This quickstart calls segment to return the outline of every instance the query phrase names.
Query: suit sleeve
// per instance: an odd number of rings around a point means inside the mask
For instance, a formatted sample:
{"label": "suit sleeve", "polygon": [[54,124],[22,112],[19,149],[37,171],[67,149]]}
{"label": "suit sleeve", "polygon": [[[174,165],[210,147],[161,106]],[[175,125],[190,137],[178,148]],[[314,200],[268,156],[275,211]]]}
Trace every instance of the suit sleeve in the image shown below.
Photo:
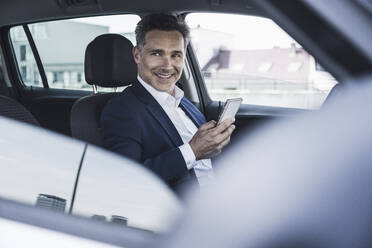
{"label": "suit sleeve", "polygon": [[179,148],[177,147],[162,153],[152,158],[143,159],[143,153],[144,149],[143,144],[143,135],[141,125],[141,121],[138,117],[128,114],[121,114],[120,111],[113,111],[113,109],[105,108],[102,114],[101,121],[101,131],[104,147],[114,152],[118,153],[141,163],[166,181],[177,179],[187,173],[187,169],[185,161]]}

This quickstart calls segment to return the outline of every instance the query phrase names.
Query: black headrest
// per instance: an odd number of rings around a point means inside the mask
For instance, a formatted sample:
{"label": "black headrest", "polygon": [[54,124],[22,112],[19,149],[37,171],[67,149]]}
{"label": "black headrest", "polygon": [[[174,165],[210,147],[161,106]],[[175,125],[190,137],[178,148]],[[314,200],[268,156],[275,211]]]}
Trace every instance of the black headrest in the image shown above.
{"label": "black headrest", "polygon": [[93,85],[97,85],[103,87],[117,87],[129,85],[135,81],[137,77],[137,66],[134,61],[132,53],[133,45],[128,39],[121,35],[117,34],[105,34],[97,37],[91,42],[88,44],[85,55],[85,78],[88,84]]}

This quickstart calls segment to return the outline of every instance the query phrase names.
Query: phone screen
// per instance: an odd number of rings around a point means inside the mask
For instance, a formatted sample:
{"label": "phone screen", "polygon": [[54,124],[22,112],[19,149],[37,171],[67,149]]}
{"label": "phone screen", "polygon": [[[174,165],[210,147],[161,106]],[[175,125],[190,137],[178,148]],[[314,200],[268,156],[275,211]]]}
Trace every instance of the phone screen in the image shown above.
{"label": "phone screen", "polygon": [[217,124],[218,125],[225,120],[231,117],[235,117],[236,114],[239,108],[242,101],[242,98],[235,98],[231,99],[227,99],[227,100],[222,111],[221,111]]}

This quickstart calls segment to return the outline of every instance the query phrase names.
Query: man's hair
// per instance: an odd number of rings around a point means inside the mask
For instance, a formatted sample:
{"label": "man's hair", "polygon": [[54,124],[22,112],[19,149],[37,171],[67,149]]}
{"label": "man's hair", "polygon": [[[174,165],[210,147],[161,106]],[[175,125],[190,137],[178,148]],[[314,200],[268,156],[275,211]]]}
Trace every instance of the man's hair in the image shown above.
{"label": "man's hair", "polygon": [[185,22],[178,19],[174,16],[167,14],[157,13],[159,14],[151,14],[144,17],[139,21],[136,27],[135,31],[137,47],[140,49],[144,46],[146,41],[145,39],[147,32],[154,30],[169,31],[178,31],[182,34],[184,41],[185,49],[189,40],[190,32],[189,28]]}

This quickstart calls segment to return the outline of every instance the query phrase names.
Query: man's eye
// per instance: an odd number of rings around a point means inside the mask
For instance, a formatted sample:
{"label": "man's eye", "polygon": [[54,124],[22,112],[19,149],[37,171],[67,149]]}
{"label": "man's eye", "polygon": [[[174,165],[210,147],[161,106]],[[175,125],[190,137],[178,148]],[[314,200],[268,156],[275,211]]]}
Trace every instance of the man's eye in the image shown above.
{"label": "man's eye", "polygon": [[160,53],[158,52],[152,52],[151,55],[154,56],[160,56]]}
{"label": "man's eye", "polygon": [[174,54],[173,57],[176,58],[182,58],[182,55],[180,54]]}

